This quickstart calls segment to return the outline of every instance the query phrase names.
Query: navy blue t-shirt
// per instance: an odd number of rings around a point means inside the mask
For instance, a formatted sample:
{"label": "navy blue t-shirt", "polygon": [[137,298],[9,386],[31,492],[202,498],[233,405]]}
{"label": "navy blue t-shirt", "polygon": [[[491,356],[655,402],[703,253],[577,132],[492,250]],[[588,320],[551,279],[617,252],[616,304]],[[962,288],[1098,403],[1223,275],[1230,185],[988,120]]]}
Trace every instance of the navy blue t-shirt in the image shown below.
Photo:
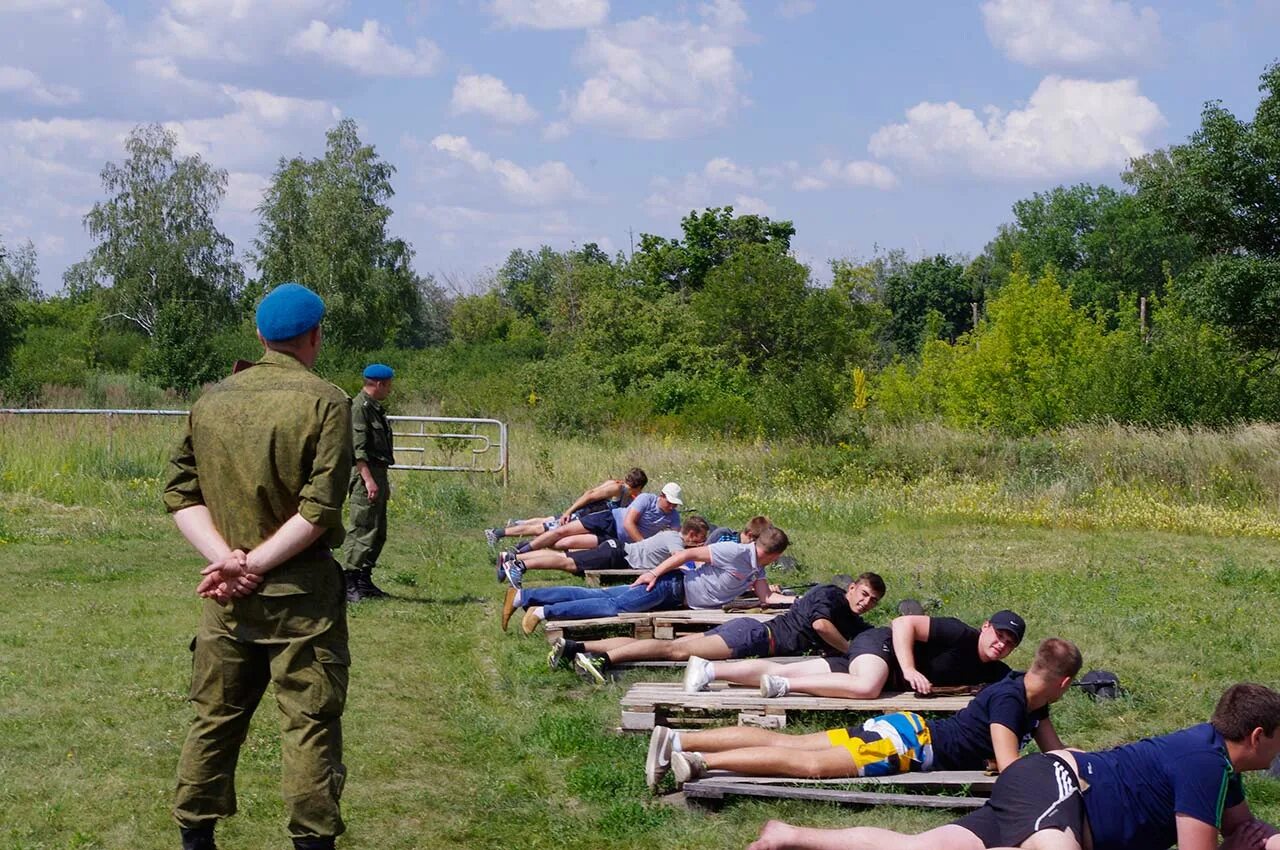
{"label": "navy blue t-shirt", "polygon": [[1245,801],[1241,780],[1230,764],[1222,736],[1207,722],[1191,728],[1097,753],[1075,753],[1081,778],[1088,785],[1083,796],[1095,850],[1164,850],[1176,843],[1176,815],[1183,814],[1220,829],[1223,811]]}
{"label": "navy blue t-shirt", "polygon": [[1019,750],[1030,741],[1040,722],[1049,716],[1048,705],[1029,712],[1023,673],[1013,672],[1003,679],[987,686],[963,709],[952,717],[929,721],[934,757],[934,770],[981,770],[994,755],[990,726],[996,724],[1006,727],[1019,739]]}

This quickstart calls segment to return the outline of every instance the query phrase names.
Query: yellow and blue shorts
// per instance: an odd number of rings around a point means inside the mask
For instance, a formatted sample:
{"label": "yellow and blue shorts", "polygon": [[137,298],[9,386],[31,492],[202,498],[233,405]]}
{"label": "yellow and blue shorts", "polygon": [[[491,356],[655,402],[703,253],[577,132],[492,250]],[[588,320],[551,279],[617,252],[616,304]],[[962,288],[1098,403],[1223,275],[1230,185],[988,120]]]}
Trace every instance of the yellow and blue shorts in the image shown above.
{"label": "yellow and blue shorts", "polygon": [[930,731],[924,719],[914,712],[897,712],[871,718],[861,726],[829,730],[827,736],[832,746],[847,748],[853,759],[859,776],[886,776],[910,772],[928,771],[932,768],[934,757]]}

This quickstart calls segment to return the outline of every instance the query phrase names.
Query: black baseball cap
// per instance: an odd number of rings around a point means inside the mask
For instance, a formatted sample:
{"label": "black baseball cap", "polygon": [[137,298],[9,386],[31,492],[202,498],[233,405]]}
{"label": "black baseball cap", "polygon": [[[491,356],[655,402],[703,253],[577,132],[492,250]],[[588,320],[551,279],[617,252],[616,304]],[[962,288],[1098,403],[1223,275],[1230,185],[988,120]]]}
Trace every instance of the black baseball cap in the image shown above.
{"label": "black baseball cap", "polygon": [[1019,644],[1025,635],[1025,621],[1013,611],[1005,609],[997,612],[990,617],[988,621],[993,628],[1010,632],[1016,637]]}

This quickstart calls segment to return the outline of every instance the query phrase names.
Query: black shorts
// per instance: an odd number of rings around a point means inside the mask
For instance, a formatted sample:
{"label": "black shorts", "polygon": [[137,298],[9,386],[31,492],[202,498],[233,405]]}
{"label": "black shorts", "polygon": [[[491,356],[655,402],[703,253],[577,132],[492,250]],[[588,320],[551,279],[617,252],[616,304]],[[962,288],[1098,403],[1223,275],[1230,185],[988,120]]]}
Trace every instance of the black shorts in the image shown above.
{"label": "black shorts", "polygon": [[591,549],[570,551],[567,556],[573,561],[577,568],[576,573],[580,575],[587,571],[610,569],[627,569],[632,566],[626,561],[624,546],[619,541],[612,539],[602,541],[597,547]]}
{"label": "black shorts", "polygon": [[706,635],[716,635],[722,638],[732,652],[732,658],[767,657],[774,654],[774,643],[771,632],[766,624],[752,617],[739,617],[706,631]]}
{"label": "black shorts", "polygon": [[612,511],[606,510],[584,515],[578,520],[587,532],[596,535],[599,542],[609,539],[617,540],[619,536]]}
{"label": "black shorts", "polygon": [[848,672],[853,659],[863,655],[874,655],[883,659],[889,666],[892,673],[896,666],[890,627],[880,627],[865,630],[855,636],[844,656],[832,656],[827,659],[832,672]]}
{"label": "black shorts", "polygon": [[1084,842],[1085,812],[1079,784],[1069,764],[1057,756],[1037,753],[1020,758],[1000,774],[993,788],[989,801],[981,808],[954,822],[973,833],[983,842],[984,847],[1017,847],[1033,834],[1045,829],[1071,830],[1077,842]]}

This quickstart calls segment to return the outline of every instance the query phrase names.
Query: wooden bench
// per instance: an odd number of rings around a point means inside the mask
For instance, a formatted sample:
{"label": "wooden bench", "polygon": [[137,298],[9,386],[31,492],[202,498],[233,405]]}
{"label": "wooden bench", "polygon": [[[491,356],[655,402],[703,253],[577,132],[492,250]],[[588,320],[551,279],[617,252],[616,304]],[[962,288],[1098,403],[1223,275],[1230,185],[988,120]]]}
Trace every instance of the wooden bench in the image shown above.
{"label": "wooden bench", "polygon": [[713,683],[710,690],[692,694],[685,693],[681,682],[645,682],[633,684],[621,701],[622,716],[621,729],[625,731],[648,731],[658,724],[686,728],[724,724],[727,715],[735,715],[739,724],[775,728],[785,727],[788,712],[834,712],[832,727],[839,724],[839,715],[857,714],[863,717],[897,711],[907,710],[925,713],[956,712],[968,705],[973,696],[922,697],[913,693],[886,693],[875,699],[861,700],[812,696],[799,694],[776,698],[762,698],[757,689]]}
{"label": "wooden bench", "polygon": [[[893,805],[913,807],[968,809],[982,806],[996,778],[979,771],[943,771],[924,773],[910,773],[886,777],[860,777],[802,780],[784,777],[749,777],[722,771],[711,771],[704,778],[686,783],[682,789],[687,799],[717,803],[731,796],[828,802],[850,805]],[[960,795],[906,793],[876,788],[942,788],[968,792]]]}
{"label": "wooden bench", "polygon": [[621,632],[631,637],[671,639],[680,634],[704,631],[738,617],[747,616],[762,620],[772,619],[777,614],[771,613],[739,614],[714,609],[708,610],[678,609],[635,613],[625,613],[610,617],[579,619],[550,619],[543,622],[548,642],[553,642],[560,637],[577,637]]}

